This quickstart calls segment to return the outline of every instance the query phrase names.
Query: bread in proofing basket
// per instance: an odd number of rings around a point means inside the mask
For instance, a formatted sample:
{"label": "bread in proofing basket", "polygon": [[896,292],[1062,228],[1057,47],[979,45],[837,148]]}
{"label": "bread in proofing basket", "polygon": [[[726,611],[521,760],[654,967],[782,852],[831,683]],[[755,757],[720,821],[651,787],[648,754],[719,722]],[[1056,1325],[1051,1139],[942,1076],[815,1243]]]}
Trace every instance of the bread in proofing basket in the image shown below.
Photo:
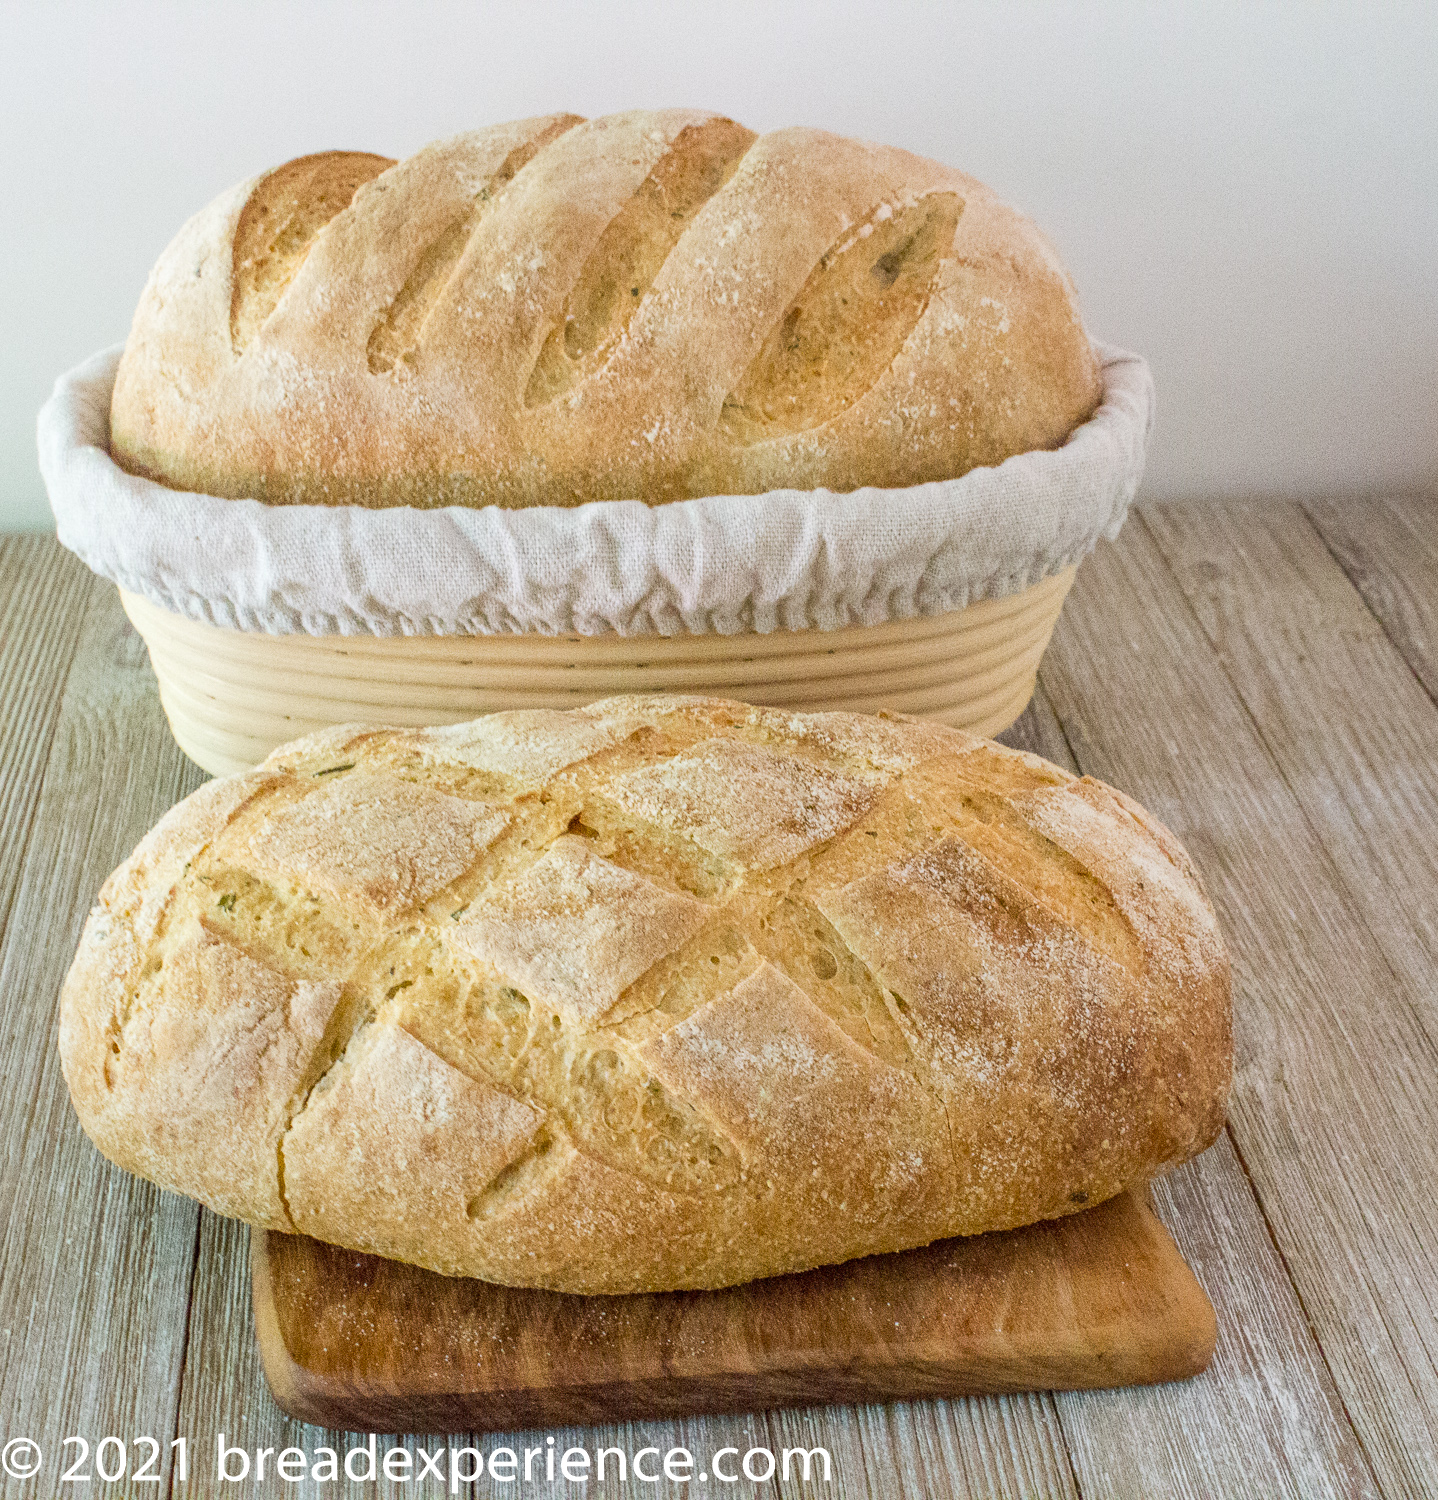
{"label": "bread in proofing basket", "polygon": [[1022,753],[923,721],[835,713],[793,714],[704,698],[617,698],[576,711],[522,710],[432,731],[341,727],[282,747],[256,771],[211,782],[169,813],[104,886],[61,995],[63,1071],[83,1127],[113,1161],[232,1216],[460,1275],[590,1294],[711,1287],[1070,1213],[1194,1155],[1221,1129],[1231,1068],[1229,961],[1197,876],[1174,836],[1118,791]]}
{"label": "bread in proofing basket", "polygon": [[112,454],[125,467],[179,489],[276,502],[523,506],[822,488],[897,487],[956,476],[1026,450],[1056,447],[1097,408],[1102,384],[1067,275],[1036,227],[970,176],[900,150],[797,127],[759,136],[728,119],[700,111],[662,109],[587,120],[562,114],[490,127],[433,144],[400,163],[368,153],[330,152],[298,159],[226,192],[186,224],[155,266],[136,313],[112,398]]}

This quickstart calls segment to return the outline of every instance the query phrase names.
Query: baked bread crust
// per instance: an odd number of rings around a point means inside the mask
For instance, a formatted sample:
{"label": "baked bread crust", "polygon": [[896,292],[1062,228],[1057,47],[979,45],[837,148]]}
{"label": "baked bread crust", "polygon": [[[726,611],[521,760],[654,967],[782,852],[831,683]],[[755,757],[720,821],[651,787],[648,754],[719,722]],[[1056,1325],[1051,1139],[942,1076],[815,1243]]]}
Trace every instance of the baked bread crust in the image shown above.
{"label": "baked bread crust", "polygon": [[111,451],[122,466],[176,488],[278,503],[565,505],[633,497],[651,503],[712,494],[913,485],[1059,444],[1096,409],[1102,384],[1067,275],[1037,228],[970,176],[902,151],[797,127],[757,136],[719,115],[668,109],[585,120],[562,114],[491,127],[432,144],[403,162],[351,151],[302,158],[227,191],[186,224],[155,266],[136,313],[112,398]]}
{"label": "baked bread crust", "polygon": [[711,1287],[1070,1213],[1193,1156],[1221,1129],[1232,1066],[1228,959],[1197,875],[1174,837],[1119,792],[1019,752],[920,720],[789,713],[700,698],[617,698],[574,711],[515,711],[436,731],[341,726],[281,748],[256,772],[209,783],[167,815],[103,887],[61,996],[60,1055],[77,1113],[96,1145],[116,1163],[236,1217],[456,1274],[589,1294]]}

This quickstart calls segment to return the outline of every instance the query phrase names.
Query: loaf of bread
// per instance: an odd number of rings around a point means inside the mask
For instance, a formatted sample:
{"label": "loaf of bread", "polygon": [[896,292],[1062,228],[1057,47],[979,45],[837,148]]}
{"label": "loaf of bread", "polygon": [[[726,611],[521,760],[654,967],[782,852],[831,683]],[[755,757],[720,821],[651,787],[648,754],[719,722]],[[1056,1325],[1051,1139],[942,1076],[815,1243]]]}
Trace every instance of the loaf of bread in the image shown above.
{"label": "loaf of bread", "polygon": [[343,726],[285,746],[254,772],[212,781],[168,814],[103,887],[61,996],[63,1069],[82,1124],[107,1157],[230,1216],[461,1275],[591,1294],[712,1287],[1071,1213],[1195,1155],[1221,1128],[1232,1063],[1227,955],[1194,869],[1173,836],[1121,793],[1031,756],[921,721],[830,713],[799,715],[700,698],[619,698],[576,711],[524,710],[428,731]]}
{"label": "loaf of bread", "polygon": [[956,476],[1026,450],[1059,446],[1099,403],[1100,378],[1066,272],[1035,227],[970,176],[906,152],[803,128],[762,135],[708,112],[666,109],[588,120],[564,114],[495,126],[436,143],[401,162],[368,153],[332,152],[300,158],[228,191],[187,223],[156,265],[139,305],[113,393],[111,450],[122,466],[176,488],[275,502],[526,506],[821,488],[894,487]]}

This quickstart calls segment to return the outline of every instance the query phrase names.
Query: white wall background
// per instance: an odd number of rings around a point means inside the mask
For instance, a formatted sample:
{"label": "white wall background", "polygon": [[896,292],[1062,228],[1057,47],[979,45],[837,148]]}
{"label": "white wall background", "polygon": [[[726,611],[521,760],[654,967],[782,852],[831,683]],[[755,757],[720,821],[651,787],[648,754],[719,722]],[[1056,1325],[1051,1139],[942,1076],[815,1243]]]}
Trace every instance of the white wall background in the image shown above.
{"label": "white wall background", "polygon": [[33,416],[56,374],[96,348],[122,339],[149,266],[182,221],[229,183],[295,155],[338,146],[401,155],[460,128],[562,108],[590,115],[641,105],[693,104],[722,110],[761,130],[798,122],[890,142],[954,163],[989,182],[1046,228],[1075,273],[1090,330],[1146,353],[1156,369],[1161,411],[1145,492],[1162,498],[1414,487],[1438,483],[1438,6],[1225,5],[1199,0],[1158,4],[883,3],[879,0],[553,3],[329,0],[181,5],[155,0],[41,5],[4,0],[0,77],[0,528],[49,524],[34,455]]}

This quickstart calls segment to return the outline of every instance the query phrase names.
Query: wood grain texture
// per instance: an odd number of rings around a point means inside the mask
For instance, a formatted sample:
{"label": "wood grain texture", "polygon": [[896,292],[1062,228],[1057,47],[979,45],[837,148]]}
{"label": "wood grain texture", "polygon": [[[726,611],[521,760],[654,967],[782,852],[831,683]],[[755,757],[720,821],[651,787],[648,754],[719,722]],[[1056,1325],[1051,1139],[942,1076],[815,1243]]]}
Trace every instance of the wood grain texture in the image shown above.
{"label": "wood grain texture", "polygon": [[1000,743],[1038,755],[1076,774],[1081,774],[1040,676],[1030,703],[1021,716],[1006,730],[996,737]]}
{"label": "wood grain texture", "polygon": [[[1051,1393],[1021,1394],[857,1407],[852,1423],[841,1421],[839,1412],[825,1412],[826,1423],[814,1422],[814,1433],[845,1434],[858,1453],[854,1471],[866,1481],[836,1493],[881,1497],[910,1494],[1032,1499],[1079,1496]],[[770,1443],[776,1451],[795,1442],[787,1435],[782,1443]]]}
{"label": "wood grain texture", "polygon": [[[202,1211],[190,1320],[189,1347],[178,1398],[178,1431],[202,1437],[207,1446],[222,1431],[228,1443],[249,1449],[299,1447],[312,1457],[327,1446],[343,1458],[349,1448],[363,1446],[368,1437],[296,1421],[276,1406],[264,1381],[251,1311],[248,1226]],[[305,1495],[382,1496],[389,1500],[416,1492],[416,1485],[380,1477],[376,1484],[348,1483],[286,1486],[286,1492]],[[379,1449],[402,1442],[412,1451],[423,1446],[429,1451],[466,1446],[474,1440],[468,1435],[386,1435],[380,1436]],[[211,1448],[204,1470],[174,1492],[178,1496],[225,1494],[241,1487],[216,1483]],[[457,1493],[472,1496],[476,1487],[465,1482]]]}
{"label": "wood grain texture", "polygon": [[[1076,1493],[1050,1395],[1024,1395],[866,1406],[790,1408],[765,1412],[524,1429],[485,1435],[381,1436],[381,1444],[403,1441],[411,1450],[481,1444],[486,1454],[503,1445],[519,1452],[544,1448],[551,1436],[559,1453],[572,1444],[596,1450],[618,1445],[630,1456],[645,1446],[685,1447],[698,1458],[732,1446],[742,1454],[755,1445],[773,1450],[825,1447],[832,1461],[834,1495],[885,1497],[904,1493],[917,1482],[933,1500],[1001,1500],[1020,1495],[1027,1500],[1072,1500]],[[207,1437],[222,1430],[250,1448],[295,1444],[312,1453],[322,1444],[343,1452],[366,1441],[364,1436],[293,1421],[275,1404],[263,1377],[250,1309],[249,1230],[204,1211],[178,1430]],[[381,1482],[379,1486],[296,1487],[294,1493],[399,1496],[411,1491]],[[797,1467],[787,1483],[780,1477],[764,1492],[796,1497],[817,1492],[797,1476]],[[671,1500],[696,1493],[693,1485],[662,1481],[641,1490]],[[178,1495],[217,1495],[231,1492],[194,1476]],[[558,1482],[543,1491],[577,1500],[596,1489]],[[498,1494],[494,1487],[461,1485],[460,1494]],[[601,1493],[634,1493],[641,1487],[631,1486]],[[742,1484],[733,1493],[756,1493]]]}
{"label": "wood grain texture", "polygon": [[181,757],[166,729],[140,642],[123,617],[114,590],[86,576],[84,622],[60,708],[19,887],[0,954],[0,1033],[6,1083],[0,1121],[0,1302],[5,1324],[0,1402],[8,1432],[33,1438],[56,1461],[65,1435],[149,1434],[165,1445],[173,1433],[177,1377],[183,1360],[197,1208],[109,1166],[85,1139],[73,1117],[55,1050],[55,1000],[85,916],[105,875],[159,815],[204,778]]}
{"label": "wood grain texture", "polygon": [[1199,863],[1229,940],[1234,961],[1237,1065],[1231,1108],[1232,1133],[1369,1464],[1385,1489],[1395,1494],[1420,1494],[1434,1472],[1438,1404],[1429,1343],[1438,1149],[1431,1126],[1438,1109],[1438,1068],[1415,1008],[1345,886],[1295,789],[1284,779],[1147,530],[1131,525],[1120,546],[1102,546],[1085,566],[1046,664],[1045,682],[1081,766],[1129,790],[1178,833]]}
{"label": "wood grain texture", "polygon": [[[1438,1401],[1417,1332],[1432,1294],[1432,1251],[1416,1256],[1410,1213],[1427,1232],[1433,1069],[1412,988],[1342,878],[1350,850],[1316,806],[1351,796],[1341,768],[1317,786],[1279,772],[1269,742],[1143,528],[1132,525],[1083,568],[1030,711],[1003,738],[1065,763],[1071,741],[1085,770],[1111,777],[1146,801],[1187,840],[1214,895],[1237,959],[1240,1071],[1231,1144],[1156,1185],[1157,1207],[1216,1303],[1221,1337],[1211,1370],[1186,1384],[1115,1392],[941,1400],[508,1433],[511,1446],[685,1443],[697,1455],[725,1446],[828,1446],[837,1496],[1033,1496],[1422,1495],[1434,1491],[1426,1443]],[[247,1231],[204,1214],[187,1326],[194,1209],[106,1168],[73,1128],[53,1055],[52,1002],[97,882],[155,816],[199,779],[166,738],[150,678],[121,631],[111,595],[47,542],[0,545],[0,664],[0,693],[0,784],[20,818],[0,849],[11,919],[0,943],[0,1037],[7,1088],[0,1097],[0,1299],[0,1395],[6,1430],[54,1443],[66,1432],[186,1432],[211,1455],[216,1430],[253,1445],[319,1444],[322,1430],[288,1425],[264,1387],[249,1322]],[[1411,671],[1431,688],[1434,555],[1430,502],[1390,500],[1350,507],[1305,507]],[[1312,738],[1350,729],[1322,672],[1313,680]],[[193,1466],[182,1495],[230,1494]],[[377,1488],[340,1485],[294,1492],[358,1495]],[[81,646],[65,683],[66,629]],[[694,1486],[659,1484],[643,1492],[693,1495]],[[792,1479],[769,1493],[815,1493]]]}
{"label": "wood grain texture", "polygon": [[1354,502],[1342,501],[1307,502],[1304,508],[1333,554],[1431,698],[1438,702],[1438,495],[1422,494]]}
{"label": "wood grain texture", "polygon": [[1379,1494],[1319,1349],[1259,1210],[1231,1140],[1226,1134],[1205,1155],[1154,1184],[1155,1203],[1219,1311],[1219,1343],[1206,1375],[1183,1389],[1064,1393],[1056,1398],[1065,1437],[1083,1495],[1189,1497],[1193,1500],[1250,1500],[1256,1496],[1309,1500]]}
{"label": "wood grain texture", "polygon": [[1171,506],[1146,511],[1146,522],[1273,758],[1300,803],[1335,870],[1393,968],[1404,978],[1408,1005],[1438,1057],[1438,841],[1438,708],[1297,505],[1231,503],[1202,510]]}
{"label": "wood grain texture", "polygon": [[354,1428],[502,1427],[775,1407],[814,1397],[831,1402],[1124,1385],[1191,1378],[1207,1365],[1215,1337],[1212,1308],[1142,1194],[1129,1192],[1087,1212],[1004,1234],[954,1240],[714,1292],[594,1298],[510,1288],[437,1274],[297,1236],[256,1231],[252,1250],[256,1323],[265,1371],[282,1406],[303,1419]]}
{"label": "wood grain texture", "polygon": [[18,885],[42,779],[52,743],[64,684],[76,647],[93,579],[80,563],[52,539],[44,536],[0,536],[0,757],[0,941],[3,937]]}
{"label": "wood grain texture", "polygon": [[[1438,708],[1298,507],[1230,504],[1203,514],[1174,506],[1150,511],[1144,517],[1271,754],[1331,862],[1331,869],[1392,973],[1375,1005],[1359,992],[1349,1002],[1411,1041],[1410,1065],[1432,1080],[1438,1060],[1438,843]],[[1389,1168],[1387,1203],[1373,1205],[1390,1247],[1392,1280],[1379,1282],[1383,1322],[1419,1399],[1384,1398],[1387,1420],[1375,1422],[1371,1445],[1396,1466],[1416,1459],[1430,1475],[1438,1471],[1438,1423],[1431,1408],[1438,1391],[1438,1292],[1431,1273],[1438,1260],[1438,1209],[1432,1194],[1400,1168]],[[1336,1373],[1360,1388],[1368,1384],[1366,1365],[1343,1348],[1332,1355]],[[1426,1154],[1416,1168],[1438,1182],[1438,1157]],[[1392,1316],[1399,1277],[1406,1288],[1403,1318]],[[1390,1045],[1387,1060],[1396,1070],[1406,1059]],[[1406,1423],[1427,1414],[1427,1426],[1413,1431]],[[1432,1147],[1435,1114],[1422,1144]],[[1430,1274],[1411,1280],[1413,1269],[1427,1265]]]}
{"label": "wood grain texture", "polygon": [[[1327,1369],[1230,1138],[1226,1135],[1203,1156],[1153,1184],[1156,1207],[1216,1305],[1219,1335],[1213,1366],[1176,1401],[1167,1390],[1061,1394],[1055,1398],[1066,1445],[1085,1494],[1190,1497],[1194,1500],[1247,1500],[1251,1496],[1365,1496],[1377,1493]],[[1042,680],[1028,711],[1003,737],[1006,743],[1044,756],[1076,773],[1080,771]]]}

